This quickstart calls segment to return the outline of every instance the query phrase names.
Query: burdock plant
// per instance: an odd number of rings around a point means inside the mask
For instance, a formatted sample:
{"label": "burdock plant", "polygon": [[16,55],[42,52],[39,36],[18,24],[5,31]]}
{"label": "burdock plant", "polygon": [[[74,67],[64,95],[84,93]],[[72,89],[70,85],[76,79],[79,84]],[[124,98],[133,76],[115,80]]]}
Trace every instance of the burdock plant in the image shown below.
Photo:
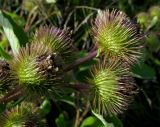
{"label": "burdock plant", "polygon": [[[141,57],[143,44],[141,40],[143,37],[139,32],[138,26],[129,19],[123,12],[113,9],[112,11],[108,10],[103,11],[99,11],[92,27],[93,42],[95,42],[96,46],[88,55],[83,58],[75,60],[77,56],[69,33],[68,30],[63,30],[56,27],[40,27],[35,33],[31,40],[25,46],[20,48],[17,52],[12,54],[12,59],[1,62],[0,67],[0,87],[3,92],[6,84],[12,91],[7,91],[7,95],[0,99],[0,102],[4,104],[11,101],[14,102],[20,97],[24,97],[23,99],[39,105],[41,101],[47,98],[56,101],[58,97],[62,97],[67,90],[67,95],[71,95],[76,97],[74,93],[86,91],[87,98],[90,103],[90,109],[102,115],[113,115],[122,113],[133,99],[133,93],[136,93],[134,81],[130,74],[130,68],[134,63],[138,62],[139,58]],[[1,118],[2,120],[6,116],[4,120],[0,122],[2,127],[21,127],[26,124],[26,120],[33,117],[29,117],[35,114],[26,112],[31,112],[22,107],[17,110],[6,111]],[[73,75],[72,70],[87,61],[92,59],[98,61],[90,69],[90,75],[86,76],[87,81],[84,83],[79,82],[73,77],[74,80],[66,80],[68,76],[72,77]],[[70,73],[66,72],[70,71]],[[31,123],[33,123],[31,119]]]}

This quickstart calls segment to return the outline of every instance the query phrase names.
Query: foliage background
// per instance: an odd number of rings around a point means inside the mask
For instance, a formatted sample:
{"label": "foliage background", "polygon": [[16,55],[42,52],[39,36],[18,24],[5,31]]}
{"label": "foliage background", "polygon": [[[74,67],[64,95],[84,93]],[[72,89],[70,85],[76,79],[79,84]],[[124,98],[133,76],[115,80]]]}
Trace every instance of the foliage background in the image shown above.
{"label": "foliage background", "polygon": [[[149,13],[149,8],[155,5],[160,5],[160,0],[0,0],[0,6],[1,10],[7,11],[8,13],[18,25],[22,27],[27,34],[30,35],[41,25],[54,25],[61,28],[69,28],[72,32],[72,38],[74,39],[74,43],[80,52],[79,57],[85,56],[88,51],[90,51],[93,46],[93,44],[90,33],[91,27],[92,22],[95,17],[97,9],[116,8],[121,10],[125,12],[128,16],[132,18],[133,22],[136,22],[136,17],[139,13],[144,12]],[[144,57],[141,63],[135,66],[132,71],[134,77],[139,89],[139,93],[135,97],[135,99],[126,112],[118,117],[113,119],[107,118],[107,122],[111,123],[116,127],[159,127],[160,123],[160,97],[160,47],[160,15],[155,23],[152,19],[144,28],[143,24],[139,24],[142,26],[141,31],[148,35],[145,41],[145,46]],[[67,127],[71,126],[75,118],[77,111],[88,107],[83,107],[80,103],[79,107],[75,107],[75,103],[79,103],[75,98],[69,98],[65,97],[60,99],[61,101],[56,104],[52,102],[50,107],[46,107],[46,110],[50,108],[46,117],[50,126]],[[84,117],[82,122],[81,127],[100,127],[101,125],[97,118],[93,116],[91,112],[88,110]],[[74,73],[76,80],[83,82],[84,78],[84,74],[86,75],[90,66],[94,63],[94,61],[90,61],[78,67],[80,68],[75,69]],[[10,51],[7,38],[1,27],[0,32],[0,45],[2,49]],[[0,110],[3,110],[3,106],[1,106]],[[78,98],[82,95],[77,95]]]}

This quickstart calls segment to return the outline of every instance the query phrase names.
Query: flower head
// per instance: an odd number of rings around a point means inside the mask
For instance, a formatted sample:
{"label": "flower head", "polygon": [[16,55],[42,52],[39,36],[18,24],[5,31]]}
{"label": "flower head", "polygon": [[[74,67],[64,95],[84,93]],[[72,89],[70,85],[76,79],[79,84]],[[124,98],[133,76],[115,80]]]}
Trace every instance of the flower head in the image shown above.
{"label": "flower head", "polygon": [[97,112],[103,115],[108,114],[110,114],[108,115],[120,113],[124,110],[126,110],[126,108],[131,100],[131,93],[133,93],[133,83],[128,73],[128,69],[124,69],[120,61],[110,60],[106,62],[104,62],[101,66],[100,64],[95,66],[91,69],[92,78],[89,79],[89,83],[91,84],[91,100],[93,109]]}
{"label": "flower head", "polygon": [[142,43],[140,43],[140,39],[143,37],[138,33],[138,29],[137,25],[132,22],[123,12],[115,10],[110,11],[108,10],[104,11],[99,11],[94,23],[93,28],[93,33],[95,40],[95,41],[101,50],[102,51],[106,54],[111,54],[112,56],[116,56],[121,59],[126,61],[126,62],[130,64],[136,61],[141,55],[141,53]]}
{"label": "flower head", "polygon": [[61,63],[64,62],[62,63],[67,63],[73,60],[75,56],[73,55],[75,54],[73,49],[72,40],[70,39],[70,35],[68,31],[66,30],[62,30],[58,28],[51,26],[53,27],[49,27],[45,26],[47,27],[40,27],[37,31],[34,38],[34,41],[40,43],[44,45],[46,45],[51,48],[51,51],[55,53],[56,55],[57,53],[57,62]]}
{"label": "flower head", "polygon": [[48,97],[52,95],[57,94],[60,89],[57,89],[61,86],[60,84],[62,81],[61,76],[58,76],[58,72],[60,72],[61,68],[60,66],[55,63],[55,58],[54,53],[53,53],[49,50],[47,46],[37,43],[31,43],[25,47],[20,49],[19,53],[14,56],[13,60],[10,63],[9,62],[12,75],[12,79],[14,79],[15,83],[22,87],[27,97],[31,97],[31,98],[38,96],[48,96]]}
{"label": "flower head", "polygon": [[32,127],[39,126],[40,124],[40,122],[38,120],[38,116],[36,115],[35,106],[34,108],[33,104],[24,102],[22,104],[18,105],[12,109],[6,111],[0,115],[0,126],[3,127]]}

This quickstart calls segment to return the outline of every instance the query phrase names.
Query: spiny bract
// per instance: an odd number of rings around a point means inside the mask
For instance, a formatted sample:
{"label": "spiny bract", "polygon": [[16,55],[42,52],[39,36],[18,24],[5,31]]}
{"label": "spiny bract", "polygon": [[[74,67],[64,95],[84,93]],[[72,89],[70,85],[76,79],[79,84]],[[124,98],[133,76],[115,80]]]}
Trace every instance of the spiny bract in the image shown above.
{"label": "spiny bract", "polygon": [[131,93],[133,93],[133,84],[134,84],[128,73],[128,69],[123,67],[120,61],[110,60],[106,62],[104,62],[101,66],[100,64],[93,67],[92,68],[91,70],[92,78],[89,78],[89,82],[91,85],[91,105],[94,110],[99,113],[103,115],[108,115],[120,113],[124,110],[126,110],[126,108],[131,100]]}
{"label": "spiny bract", "polygon": [[101,50],[103,52],[106,54],[111,54],[111,56],[118,56],[116,57],[126,61],[127,63],[131,64],[137,60],[141,55],[141,49],[143,46],[143,45],[140,40],[142,39],[142,35],[139,34],[137,25],[132,22],[123,12],[115,10],[109,11],[110,10],[101,11],[99,10],[93,26],[93,33],[95,40],[95,41]]}

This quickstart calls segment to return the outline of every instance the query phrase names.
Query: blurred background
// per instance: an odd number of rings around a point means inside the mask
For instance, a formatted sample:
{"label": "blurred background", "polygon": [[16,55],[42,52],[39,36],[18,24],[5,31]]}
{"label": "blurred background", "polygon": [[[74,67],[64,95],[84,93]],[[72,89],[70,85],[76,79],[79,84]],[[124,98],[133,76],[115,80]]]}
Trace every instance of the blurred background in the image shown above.
{"label": "blurred background", "polygon": [[[142,59],[139,64],[135,65],[132,70],[132,74],[137,84],[139,89],[139,93],[135,97],[135,99],[127,111],[117,117],[119,122],[115,122],[115,127],[160,127],[160,0],[0,0],[0,8],[5,11],[12,17],[16,24],[22,27],[28,35],[32,34],[39,26],[46,25],[53,25],[62,28],[69,28],[72,32],[72,37],[74,40],[74,44],[80,51],[80,57],[89,51],[90,51],[93,46],[90,31],[91,33],[91,25],[96,15],[97,10],[100,9],[115,8],[125,12],[132,20],[135,24],[136,22],[139,26],[139,31],[146,34],[144,55]],[[48,122],[53,124],[53,122],[55,119],[59,121],[53,126],[64,127],[68,127],[74,118],[75,114],[72,109],[74,106],[70,106],[70,103],[62,102],[57,105],[60,110],[55,110],[58,108],[53,104],[50,112],[47,117]],[[78,81],[83,82],[84,76],[93,61],[83,64],[83,69],[79,69],[75,70],[74,74]],[[1,27],[0,28],[0,45],[4,50],[9,50],[8,41]],[[72,103],[77,101],[70,99],[65,99]],[[89,111],[84,118],[84,119],[91,115]],[[95,127],[93,126],[82,126],[80,127]],[[60,114],[63,112],[64,115]]]}

